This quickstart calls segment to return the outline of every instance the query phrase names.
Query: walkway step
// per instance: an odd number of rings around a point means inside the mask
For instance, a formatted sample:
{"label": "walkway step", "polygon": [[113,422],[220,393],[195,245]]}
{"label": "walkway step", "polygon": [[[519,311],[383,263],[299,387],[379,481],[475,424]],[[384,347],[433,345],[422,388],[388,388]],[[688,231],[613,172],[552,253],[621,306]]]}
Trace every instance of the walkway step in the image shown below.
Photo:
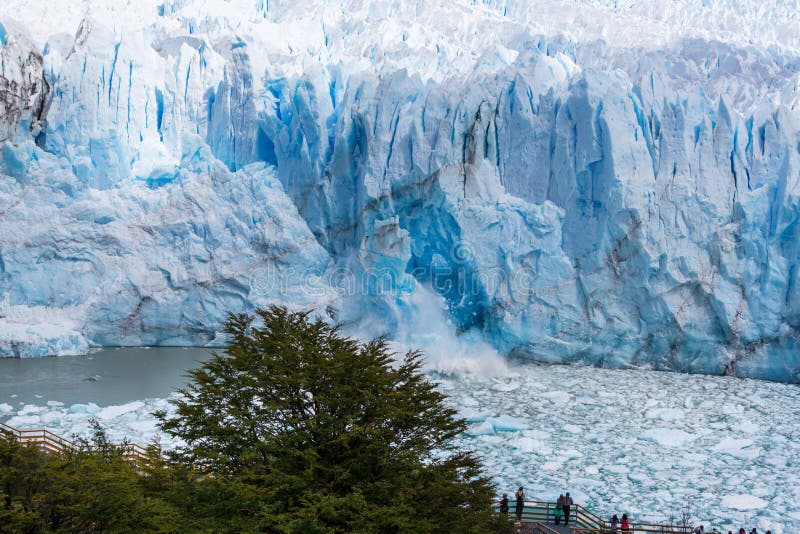
{"label": "walkway step", "polygon": [[570,534],[570,531],[568,526],[564,526],[563,524],[558,526],[553,523],[543,523],[543,524],[557,532],[561,534]]}

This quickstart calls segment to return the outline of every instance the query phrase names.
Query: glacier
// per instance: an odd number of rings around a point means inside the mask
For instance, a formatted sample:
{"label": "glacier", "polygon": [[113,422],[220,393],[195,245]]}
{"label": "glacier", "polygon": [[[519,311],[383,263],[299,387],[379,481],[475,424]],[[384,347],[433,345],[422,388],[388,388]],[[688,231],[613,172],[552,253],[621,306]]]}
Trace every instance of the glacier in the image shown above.
{"label": "glacier", "polygon": [[[0,14],[0,357],[83,353],[95,346],[217,346],[224,314],[274,303],[324,311],[361,335],[380,335],[437,350],[476,350],[552,362],[578,362],[618,368],[641,367],[800,382],[800,58],[800,10],[795,2],[639,2],[626,6],[611,0],[360,1],[166,0],[49,3],[6,0]],[[445,334],[463,341],[461,348],[441,347]]]}

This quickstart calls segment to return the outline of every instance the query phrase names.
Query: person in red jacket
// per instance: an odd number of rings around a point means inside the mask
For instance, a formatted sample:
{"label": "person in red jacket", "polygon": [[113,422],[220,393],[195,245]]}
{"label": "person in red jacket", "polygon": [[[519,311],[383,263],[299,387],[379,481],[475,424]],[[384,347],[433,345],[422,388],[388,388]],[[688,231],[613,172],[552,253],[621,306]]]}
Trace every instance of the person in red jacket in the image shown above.
{"label": "person in red jacket", "polygon": [[630,532],[631,530],[631,526],[627,514],[623,514],[621,521],[621,531],[624,532]]}

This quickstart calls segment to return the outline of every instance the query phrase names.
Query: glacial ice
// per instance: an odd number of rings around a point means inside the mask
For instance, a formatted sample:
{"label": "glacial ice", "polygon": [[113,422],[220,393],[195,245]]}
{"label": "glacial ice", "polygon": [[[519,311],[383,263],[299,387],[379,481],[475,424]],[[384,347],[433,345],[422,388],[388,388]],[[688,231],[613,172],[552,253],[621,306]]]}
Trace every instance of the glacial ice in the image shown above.
{"label": "glacial ice", "polygon": [[283,2],[176,0],[125,3],[64,1],[58,13],[43,13],[45,3],[7,0],[0,9],[0,356],[82,353],[97,345],[220,345],[224,314],[273,303],[327,311],[362,335],[384,335],[407,343],[419,324],[468,341],[460,346],[537,360],[741,375],[785,381],[800,381],[800,63],[799,10],[755,2],[636,2],[626,7],[602,0],[379,2],[313,0],[304,11]]}

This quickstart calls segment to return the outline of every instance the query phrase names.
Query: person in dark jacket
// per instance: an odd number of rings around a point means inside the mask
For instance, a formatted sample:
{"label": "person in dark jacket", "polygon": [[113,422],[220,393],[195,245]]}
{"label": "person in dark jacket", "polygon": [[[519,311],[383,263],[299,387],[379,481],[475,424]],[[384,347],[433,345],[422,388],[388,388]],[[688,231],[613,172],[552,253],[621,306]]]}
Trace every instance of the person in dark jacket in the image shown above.
{"label": "person in dark jacket", "polygon": [[567,492],[564,498],[563,507],[565,521],[564,525],[568,525],[569,523],[571,506],[573,505],[573,501],[571,497],[569,492]]}
{"label": "person in dark jacket", "polygon": [[524,505],[525,496],[523,487],[521,485],[515,494],[516,502],[516,506],[515,510],[516,516],[516,520],[519,521],[522,519],[522,516]]}
{"label": "person in dark jacket", "polygon": [[503,493],[502,498],[500,502],[500,513],[504,515],[505,516],[507,516],[509,511],[509,501],[508,497],[506,493]]}

